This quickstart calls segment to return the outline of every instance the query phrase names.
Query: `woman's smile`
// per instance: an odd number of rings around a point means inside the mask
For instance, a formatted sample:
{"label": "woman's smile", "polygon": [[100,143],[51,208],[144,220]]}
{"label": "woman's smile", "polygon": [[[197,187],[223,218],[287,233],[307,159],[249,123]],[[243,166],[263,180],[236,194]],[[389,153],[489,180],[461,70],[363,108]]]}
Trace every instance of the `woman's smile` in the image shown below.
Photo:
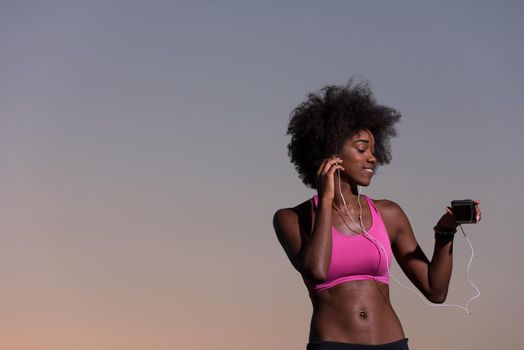
{"label": "woman's smile", "polygon": [[373,176],[374,175],[374,171],[373,168],[363,168],[363,171],[369,175],[369,176]]}

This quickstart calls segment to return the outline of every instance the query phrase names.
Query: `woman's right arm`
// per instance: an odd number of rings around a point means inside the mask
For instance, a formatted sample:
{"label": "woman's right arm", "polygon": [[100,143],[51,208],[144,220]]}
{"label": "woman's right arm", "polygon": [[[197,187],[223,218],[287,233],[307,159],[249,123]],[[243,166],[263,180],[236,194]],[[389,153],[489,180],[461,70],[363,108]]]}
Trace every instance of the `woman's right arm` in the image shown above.
{"label": "woman's right arm", "polygon": [[317,210],[315,217],[312,233],[308,239],[302,239],[300,232],[300,225],[297,213],[291,209],[280,209],[274,214],[273,221],[273,225],[278,239],[285,251],[290,261],[297,270],[309,279],[315,282],[321,282],[326,279],[331,257],[331,234],[332,222],[331,211],[334,195],[334,178],[333,173],[338,168],[343,168],[336,162],[341,162],[341,158],[330,158],[323,161],[317,174],[317,186],[319,190]]}

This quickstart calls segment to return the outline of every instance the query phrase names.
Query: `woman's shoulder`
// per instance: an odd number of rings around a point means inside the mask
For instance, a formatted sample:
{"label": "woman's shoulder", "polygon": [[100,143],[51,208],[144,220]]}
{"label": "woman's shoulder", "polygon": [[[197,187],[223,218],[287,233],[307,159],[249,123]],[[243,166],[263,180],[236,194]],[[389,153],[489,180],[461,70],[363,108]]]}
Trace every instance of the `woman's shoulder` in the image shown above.
{"label": "woman's shoulder", "polygon": [[395,201],[388,199],[372,199],[368,197],[379,210],[382,216],[386,215],[387,216],[395,216],[402,212],[402,209],[399,204],[398,205]]}
{"label": "woman's shoulder", "polygon": [[[281,208],[276,211],[273,217],[273,224],[275,231],[281,242],[298,242],[304,239],[309,239],[312,228],[312,215],[315,215],[312,206],[311,198],[297,204],[293,207]],[[284,243],[285,246],[288,243]]]}
{"label": "woman's shoulder", "polygon": [[314,216],[314,211],[313,196],[301,202],[292,207],[288,207],[277,209],[273,217],[274,222],[276,221],[281,222],[283,221],[288,223],[290,222],[294,222],[298,224],[305,224],[307,227],[307,223],[310,221],[312,213]]}
{"label": "woman's shoulder", "polygon": [[394,201],[387,199],[373,199],[373,202],[378,210],[380,214],[381,219],[385,226],[390,238],[391,242],[395,242],[397,238],[397,234],[399,229],[407,219],[406,215],[400,206]]}
{"label": "woman's shoulder", "polygon": [[298,217],[311,210],[313,203],[313,197],[311,197],[299,203],[294,206],[281,208],[276,210],[274,216],[285,217],[289,218],[290,217]]}

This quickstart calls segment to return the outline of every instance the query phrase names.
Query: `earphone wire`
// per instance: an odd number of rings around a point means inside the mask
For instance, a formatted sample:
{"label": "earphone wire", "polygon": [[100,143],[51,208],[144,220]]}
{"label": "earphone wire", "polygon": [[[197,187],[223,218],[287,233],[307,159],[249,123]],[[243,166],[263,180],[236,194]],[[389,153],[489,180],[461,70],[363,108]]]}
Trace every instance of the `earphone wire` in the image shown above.
{"label": "earphone wire", "polygon": [[474,287],[477,292],[477,294],[469,299],[464,306],[457,304],[447,304],[443,303],[439,304],[430,303],[425,298],[418,290],[405,286],[396,279],[391,272],[389,265],[389,261],[387,253],[382,243],[369,234],[365,229],[362,219],[362,207],[360,201],[360,189],[358,185],[357,186],[358,197],[357,198],[360,210],[359,220],[360,224],[355,222],[348,209],[343,195],[341,189],[340,172],[337,168],[338,178],[339,192],[347,212],[355,225],[363,232],[364,236],[374,244],[379,249],[376,243],[378,244],[384,253],[386,260],[386,266],[390,277],[399,285],[405,289],[412,291],[420,297],[425,304],[435,307],[457,307],[464,310],[468,315],[472,315],[468,307],[470,302],[480,296],[480,289],[474,284],[469,276],[469,271],[474,255],[473,245],[465,233],[461,224],[459,226],[470,247],[471,253],[469,261],[465,272],[466,278],[470,284]]}

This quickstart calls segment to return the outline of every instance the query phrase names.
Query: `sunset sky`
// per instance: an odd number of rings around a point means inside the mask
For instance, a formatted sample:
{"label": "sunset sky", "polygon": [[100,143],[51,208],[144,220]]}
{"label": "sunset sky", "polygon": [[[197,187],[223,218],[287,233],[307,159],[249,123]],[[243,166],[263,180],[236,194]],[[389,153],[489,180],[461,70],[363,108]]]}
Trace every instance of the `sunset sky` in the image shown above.
{"label": "sunset sky", "polygon": [[[517,1],[389,1],[75,1],[0,1],[0,349],[0,350],[29,350],[306,349],[312,308],[305,285],[288,260],[273,231],[272,218],[277,209],[294,206],[316,194],[302,184],[286,152],[290,136],[285,135],[290,112],[312,92],[327,84],[345,84],[352,75],[369,81],[378,101],[402,112],[397,137],[392,140],[392,163],[382,167],[363,192],[373,198],[394,200],[406,211],[421,247],[431,259],[434,226],[452,199],[481,199],[482,222],[463,226],[476,251],[469,274],[482,292],[470,305],[471,316],[459,309],[428,307],[414,294],[391,282],[391,299],[413,350],[521,348],[524,313],[521,251],[524,246],[522,223],[524,124],[524,3]],[[476,293],[463,275],[471,252],[460,231],[455,240],[453,276],[447,302],[462,304]],[[411,285],[394,261],[392,272],[397,279]]]}

